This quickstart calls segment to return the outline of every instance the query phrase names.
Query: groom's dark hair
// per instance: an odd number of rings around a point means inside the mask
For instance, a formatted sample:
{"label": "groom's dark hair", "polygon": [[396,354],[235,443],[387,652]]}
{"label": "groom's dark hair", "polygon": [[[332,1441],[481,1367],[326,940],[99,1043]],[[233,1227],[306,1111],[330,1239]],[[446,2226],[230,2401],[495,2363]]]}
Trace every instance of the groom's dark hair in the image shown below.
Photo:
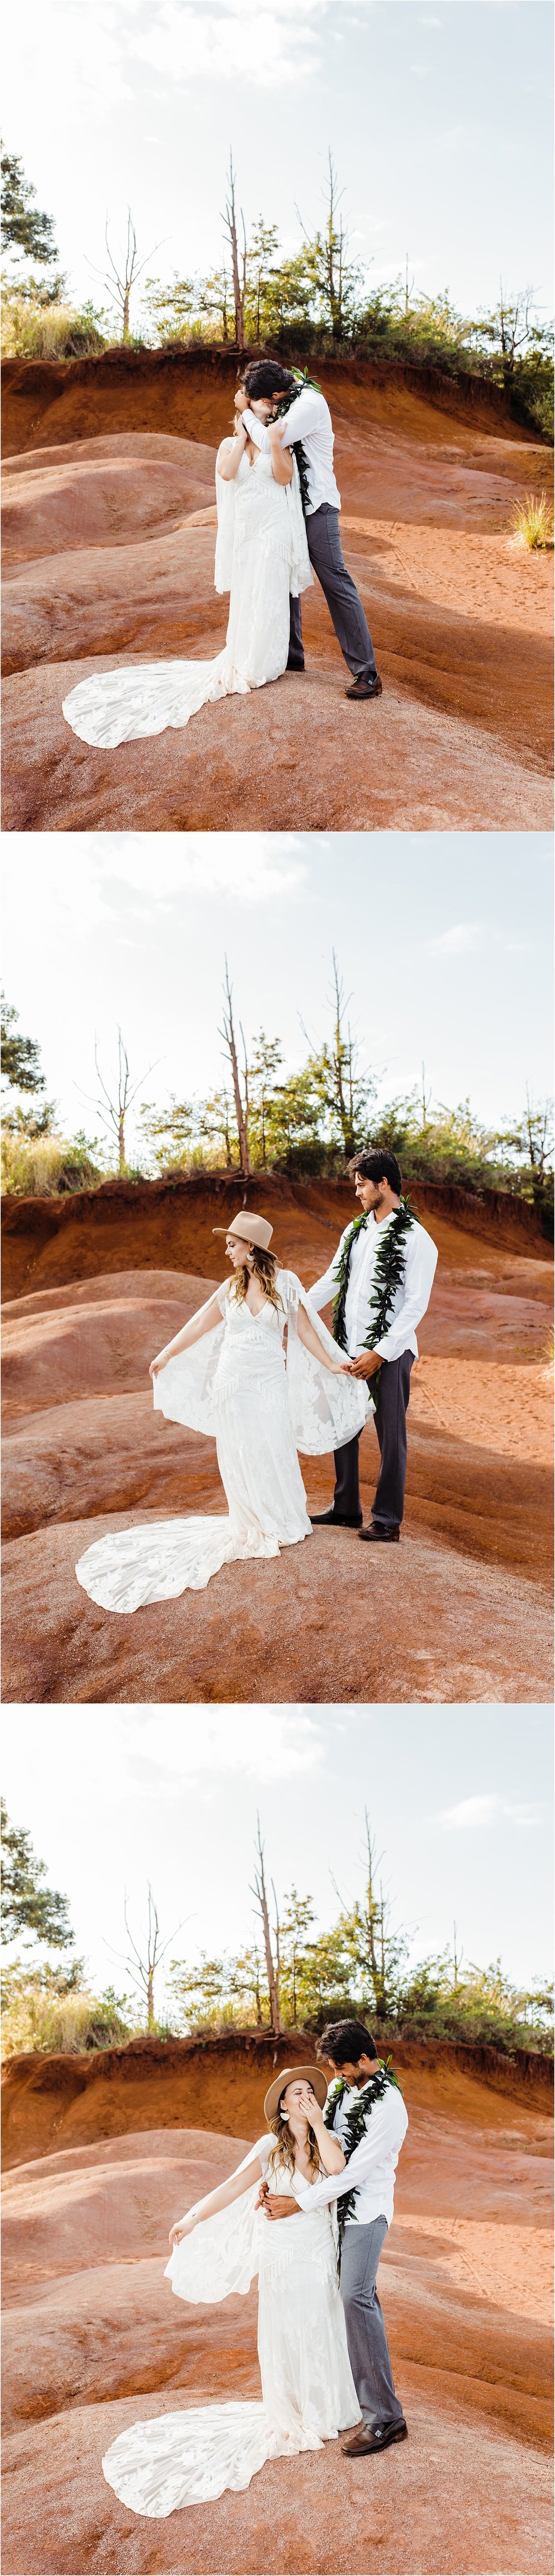
{"label": "groom's dark hair", "polygon": [[358,2064],[362,2056],[377,2059],[376,2045],[372,2035],[359,2021],[345,2019],[325,2026],[317,2042],[317,2058],[323,2057],[335,2064]]}
{"label": "groom's dark hair", "polygon": [[269,398],[280,393],[294,393],[296,389],[295,380],[292,373],[275,360],[269,358],[249,363],[242,372],[241,381],[249,397],[254,400]]}
{"label": "groom's dark hair", "polygon": [[350,1160],[349,1171],[353,1178],[358,1174],[377,1183],[382,1178],[386,1179],[392,1191],[399,1195],[402,1191],[402,1175],[400,1166],[396,1157],[391,1151],[377,1147],[373,1149],[363,1149]]}

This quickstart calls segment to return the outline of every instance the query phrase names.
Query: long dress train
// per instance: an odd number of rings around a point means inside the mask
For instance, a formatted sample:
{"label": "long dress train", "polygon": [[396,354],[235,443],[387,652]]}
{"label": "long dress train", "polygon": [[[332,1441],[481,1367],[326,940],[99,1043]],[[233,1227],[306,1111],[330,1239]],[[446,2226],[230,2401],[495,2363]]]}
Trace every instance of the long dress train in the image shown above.
{"label": "long dress train", "polygon": [[63,716],[80,739],[96,747],[111,748],[124,741],[157,735],[167,728],[181,729],[206,702],[234,694],[244,694],[280,676],[286,668],[289,645],[289,598],[311,586],[313,577],[308,552],[296,461],[291,485],[279,485],[272,474],[271,457],[260,455],[252,466],[243,453],[236,476],[228,482],[216,471],[218,523],[214,583],[219,592],[231,591],[226,646],[215,659],[207,662],[172,660],[96,672],[72,690],[63,703]]}
{"label": "long dress train", "polygon": [[[258,2184],[236,2202],[200,2227],[173,2252],[166,2270],[176,2294],[196,2303],[216,2303],[232,2292],[244,2294],[258,2270],[259,2286],[258,2347],[263,2401],[192,2407],[134,2425],[119,2435],[102,2462],[105,2477],[123,2503],[136,2513],[161,2518],[189,2504],[212,2501],[226,2490],[242,2491],[267,2460],[316,2449],[359,2420],[360,2411],[349,2362],[343,2309],[338,2288],[334,2233],[329,2209],[319,2209],[272,2225],[255,2208]],[[288,2193],[295,2189],[286,2167],[267,2167],[273,2139],[267,2135],[253,2146],[243,2164],[258,2156],[273,2192]]]}
{"label": "long dress train", "polygon": [[[216,1437],[217,1459],[228,1504],[228,1514],[193,1515],[111,1534],[91,1545],[76,1565],[77,1578],[92,1601],[119,1614],[205,1586],[224,1563],[244,1558],[270,1557],[312,1535],[297,1450],[317,1456],[342,1445],[361,1429],[369,1414],[366,1386],[344,1374],[335,1376],[308,1351],[296,1331],[299,1302],[305,1308],[325,1351],[337,1361],[338,1350],[294,1273],[280,1270],[275,1277],[280,1312],[268,1301],[256,1316],[228,1282],[217,1292],[223,1321],[193,1345],[169,1360],[154,1382],[154,1405],[168,1418]],[[287,1323],[287,1361],[282,1345]]]}

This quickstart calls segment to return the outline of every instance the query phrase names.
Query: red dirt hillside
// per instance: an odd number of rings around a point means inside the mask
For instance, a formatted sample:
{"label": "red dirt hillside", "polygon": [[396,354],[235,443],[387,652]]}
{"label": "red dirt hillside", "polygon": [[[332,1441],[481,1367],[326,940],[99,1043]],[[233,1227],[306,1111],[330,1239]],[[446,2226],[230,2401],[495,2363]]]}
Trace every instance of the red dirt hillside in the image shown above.
{"label": "red dirt hillside", "polygon": [[[550,2103],[545,2069],[518,2070],[479,2052],[401,2045],[394,2051],[411,2124],[397,2177],[395,2218],[379,2273],[395,2372],[409,2423],[409,2442],[380,2463],[379,2491],[372,2480],[370,2525],[367,2463],[345,2463],[337,2444],[296,2461],[271,2463],[246,2492],[156,2523],[132,2517],[102,2480],[101,2455],[125,2424],[179,2407],[257,2396],[256,2288],[209,2311],[177,2302],[163,2277],[169,2225],[235,2165],[263,2126],[263,2095],[275,2065],[270,2042],[140,2043],[92,2058],[20,2058],[7,2068],[10,2143],[4,2180],[5,2568],[14,2576],[80,2576],[82,2571],[189,2571],[189,2576],[315,2576],[367,2576],[369,2543],[379,2576],[500,2576],[547,2576],[551,2568],[550,2483]],[[307,2046],[296,2033],[283,2044],[291,2063]]]}
{"label": "red dirt hillside", "polygon": [[308,669],[247,698],[204,709],[185,732],[99,754],[76,740],[61,717],[61,699],[95,664],[214,656],[224,640],[227,608],[213,590],[215,451],[232,412],[237,362],[219,355],[112,352],[97,360],[7,362],[4,388],[6,828],[13,829],[550,828],[551,558],[514,547],[509,533],[515,503],[548,480],[549,452],[483,388],[455,386],[417,370],[326,360],[319,376],[334,415],[344,550],[365,602],[385,686],[383,699],[369,709],[350,706],[343,695],[346,675],[322,595],[315,587],[303,609]]}
{"label": "red dirt hillside", "polygon": [[[60,1199],[5,1202],[5,1453],[4,1697],[22,1702],[353,1701],[539,1701],[552,1694],[548,1590],[551,1555],[550,1394],[546,1353],[552,1294],[552,1266],[532,1212],[493,1198],[487,1208],[460,1191],[414,1191],[415,1208],[439,1245],[439,1267],[412,1380],[406,1522],[400,1551],[362,1551],[355,1534],[323,1531],[276,1561],[225,1567],[205,1591],[119,1619],[91,1604],[75,1582],[75,1560],[93,1538],[130,1522],[224,1507],[213,1443],[152,1413],[148,1360],[201,1301],[222,1269],[211,1226],[227,1216],[229,1185],[199,1181],[118,1184]],[[347,1183],[292,1184],[265,1176],[252,1184],[253,1204],[272,1208],[277,1250],[308,1286],[328,1262],[353,1203]],[[322,1508],[331,1494],[331,1462],[303,1462],[310,1509]],[[370,1422],[362,1443],[363,1505],[369,1514],[377,1468],[377,1438]]]}

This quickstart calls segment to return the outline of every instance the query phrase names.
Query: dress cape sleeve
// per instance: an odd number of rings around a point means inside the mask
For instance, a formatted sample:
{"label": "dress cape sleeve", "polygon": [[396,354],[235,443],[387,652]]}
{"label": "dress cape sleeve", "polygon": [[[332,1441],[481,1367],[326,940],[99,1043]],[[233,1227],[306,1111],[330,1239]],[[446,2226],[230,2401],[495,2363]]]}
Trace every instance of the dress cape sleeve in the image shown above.
{"label": "dress cape sleeve", "polygon": [[337,1360],[338,1348],[295,1273],[279,1271],[276,1283],[286,1308],[288,1329],[286,1374],[287,1394],[293,1434],[297,1448],[305,1455],[318,1455],[339,1448],[363,1429],[374,1402],[368,1400],[367,1384],[348,1375],[332,1376],[327,1368],[319,1364],[300,1339],[297,1328],[299,1305],[303,1306],[325,1352]]}
{"label": "dress cape sleeve", "polygon": [[[199,1431],[210,1437],[216,1437],[217,1422],[212,1403],[212,1387],[224,1336],[223,1318],[197,1342],[182,1350],[169,1360],[153,1382],[153,1407],[167,1418]],[[225,1288],[220,1291],[211,1291],[225,1304]]]}
{"label": "dress cape sleeve", "polygon": [[[256,2182],[227,2208],[204,2221],[172,2253],[163,2275],[170,2280],[173,2292],[185,2301],[197,2304],[217,2304],[229,2295],[245,2295],[258,2271],[258,2257],[261,2224],[266,2224],[255,2207],[260,2183]],[[266,2137],[252,2145],[236,2171],[242,2172],[256,2156],[266,2171],[272,2137]]]}
{"label": "dress cape sleeve", "polygon": [[218,525],[215,554],[214,581],[215,590],[222,594],[230,591],[233,566],[235,514],[235,478],[228,480],[222,477],[216,468],[216,498]]}

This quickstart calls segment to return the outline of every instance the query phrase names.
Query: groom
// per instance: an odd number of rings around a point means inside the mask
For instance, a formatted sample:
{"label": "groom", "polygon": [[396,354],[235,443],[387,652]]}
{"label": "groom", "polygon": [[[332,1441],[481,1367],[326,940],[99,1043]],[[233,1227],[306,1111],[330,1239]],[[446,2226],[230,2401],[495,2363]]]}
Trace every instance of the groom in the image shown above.
{"label": "groom", "polygon": [[350,1167],[362,1213],[342,1234],[335,1260],[308,1293],[318,1312],[333,1301],[333,1333],[339,1344],[350,1354],[352,1375],[366,1379],[375,1401],[375,1421],[381,1460],[370,1526],[363,1529],[358,1466],[359,1434],[334,1453],[336,1478],[333,1506],[323,1514],[311,1515],[313,1525],[356,1527],[363,1541],[398,1542],[403,1517],[407,1455],[406,1423],[413,1358],[419,1356],[415,1328],[428,1306],[438,1255],[432,1239],[414,1218],[407,1201],[402,1201],[402,1175],[396,1156],[384,1148],[361,1151]]}
{"label": "groom", "polygon": [[[331,2064],[335,2081],[330,2087],[324,2118],[339,2139],[347,2160],[345,2168],[313,2185],[295,2173],[295,2204],[302,2214],[337,2201],[342,2250],[340,2280],[350,2364],[361,2411],[361,2423],[341,2438],[341,2449],[349,2459],[378,2452],[407,2437],[407,2425],[395,2391],[383,2315],[375,2284],[378,2264],[393,2215],[394,2177],[399,2153],[409,2124],[406,2108],[398,2086],[379,2061],[374,2040],[362,2024],[352,2019],[327,2025],[318,2043],[317,2056]],[[291,2196],[268,2195],[265,2183],[258,2197],[271,2224],[292,2214]],[[341,2199],[348,2194],[347,2209],[342,2222]]]}
{"label": "groom", "polygon": [[[377,672],[374,650],[361,600],[343,559],[339,529],[340,496],[335,479],[333,461],[334,435],[329,408],[317,385],[306,382],[297,394],[295,376],[271,358],[246,365],[236,400],[252,441],[259,447],[268,446],[264,420],[248,409],[249,399],[266,403],[266,420],[270,418],[276,398],[291,392],[291,407],[279,421],[282,443],[292,448],[297,440],[303,444],[307,471],[306,537],[311,564],[324,592],[338,639],[352,678],[345,695],[354,700],[378,697],[382,692],[382,683]],[[305,669],[300,599],[291,597],[288,670]]]}

